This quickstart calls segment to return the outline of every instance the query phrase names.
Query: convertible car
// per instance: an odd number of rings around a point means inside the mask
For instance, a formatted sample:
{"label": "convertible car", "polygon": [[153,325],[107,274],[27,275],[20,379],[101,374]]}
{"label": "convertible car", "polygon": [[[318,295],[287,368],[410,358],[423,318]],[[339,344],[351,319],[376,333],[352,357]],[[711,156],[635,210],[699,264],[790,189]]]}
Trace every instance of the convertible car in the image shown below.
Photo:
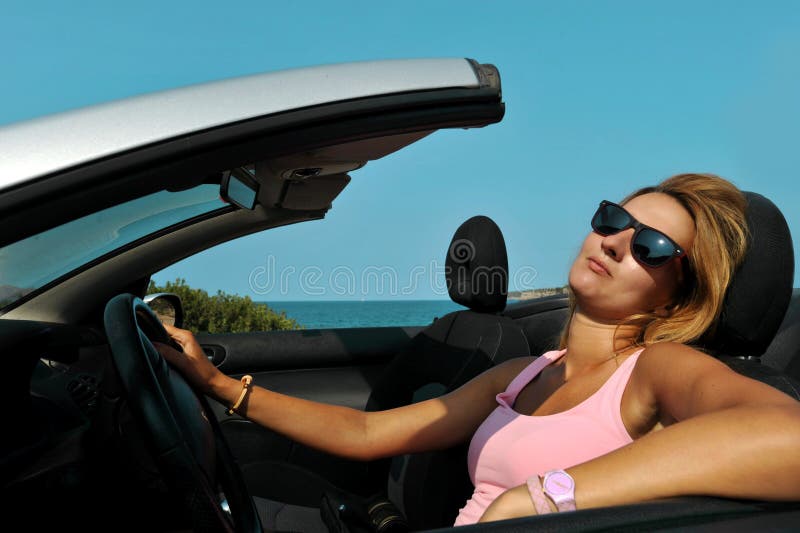
{"label": "convertible car", "polygon": [[[181,302],[169,295],[146,296],[150,276],[183,259],[224,242],[259,231],[322,218],[361,167],[420,140],[441,128],[481,128],[501,121],[505,112],[498,69],[466,58],[365,62],[283,71],[199,85],[113,102],[4,127],[0,131],[0,338],[5,425],[0,442],[3,520],[35,529],[170,531],[394,531],[448,529],[471,491],[463,447],[368,462],[349,461],[312,450],[236,416],[226,416],[225,407],[198,394],[158,354],[151,342],[168,340],[154,309],[169,305],[180,323]],[[509,304],[506,250],[501,231],[489,218],[475,216],[456,229],[446,255],[450,297],[465,308],[425,324],[391,327],[256,332],[197,336],[211,360],[230,376],[252,375],[258,385],[301,397],[363,409],[385,409],[441,394],[507,358],[539,354],[552,347],[567,313],[567,297],[555,296]],[[728,294],[720,329],[702,345],[738,370],[798,398],[800,371],[800,301],[792,289],[794,261],[791,236],[783,216],[768,198],[748,191],[752,240],[749,255]],[[466,526],[463,531],[562,531],[699,529],[707,532],[736,529],[787,530],[800,525],[800,502],[768,502],[691,497]],[[484,268],[500,277],[473,275]],[[467,241],[468,257],[455,249]]]}

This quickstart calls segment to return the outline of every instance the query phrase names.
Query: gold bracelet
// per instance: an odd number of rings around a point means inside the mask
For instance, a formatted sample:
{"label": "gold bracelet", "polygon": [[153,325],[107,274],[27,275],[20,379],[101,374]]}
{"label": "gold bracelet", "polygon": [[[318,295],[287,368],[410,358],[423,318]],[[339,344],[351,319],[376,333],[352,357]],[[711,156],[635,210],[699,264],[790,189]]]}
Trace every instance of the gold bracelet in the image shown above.
{"label": "gold bracelet", "polygon": [[241,405],[251,388],[252,380],[253,379],[251,375],[246,375],[241,378],[241,380],[243,387],[241,392],[237,400],[232,407],[226,410],[226,414],[230,416],[234,414]]}

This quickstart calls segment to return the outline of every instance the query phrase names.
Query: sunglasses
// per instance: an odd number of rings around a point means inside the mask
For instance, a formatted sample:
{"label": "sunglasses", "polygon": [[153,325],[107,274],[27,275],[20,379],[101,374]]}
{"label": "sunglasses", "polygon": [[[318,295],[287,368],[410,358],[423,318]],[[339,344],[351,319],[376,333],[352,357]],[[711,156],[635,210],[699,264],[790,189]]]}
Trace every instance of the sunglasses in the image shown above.
{"label": "sunglasses", "polygon": [[685,251],[665,234],[638,221],[620,205],[603,200],[591,220],[591,225],[594,231],[603,236],[613,235],[631,228],[635,229],[631,242],[631,251],[634,258],[641,264],[648,267],[660,267],[669,262],[672,258],[685,256]]}

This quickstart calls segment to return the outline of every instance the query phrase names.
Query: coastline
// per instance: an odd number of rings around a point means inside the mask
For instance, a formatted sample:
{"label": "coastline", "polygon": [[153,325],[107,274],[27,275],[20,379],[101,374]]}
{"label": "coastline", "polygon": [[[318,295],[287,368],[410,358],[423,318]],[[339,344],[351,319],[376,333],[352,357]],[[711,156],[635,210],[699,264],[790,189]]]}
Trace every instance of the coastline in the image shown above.
{"label": "coastline", "polygon": [[562,295],[568,294],[568,289],[565,285],[564,287],[534,289],[523,291],[509,291],[507,297],[508,300],[521,301],[529,300],[547,296]]}

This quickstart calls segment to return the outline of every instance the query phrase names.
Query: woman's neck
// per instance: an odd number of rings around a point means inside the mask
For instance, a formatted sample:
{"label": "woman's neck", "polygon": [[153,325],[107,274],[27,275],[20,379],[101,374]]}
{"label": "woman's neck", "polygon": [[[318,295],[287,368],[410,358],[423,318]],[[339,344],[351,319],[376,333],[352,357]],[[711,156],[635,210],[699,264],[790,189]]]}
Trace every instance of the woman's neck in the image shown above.
{"label": "woman's neck", "polygon": [[632,327],[620,326],[616,323],[599,321],[585,314],[578,307],[573,315],[570,323],[567,340],[568,353],[565,360],[567,377],[587,371],[607,362],[629,354],[636,348],[635,341],[637,330]]}

